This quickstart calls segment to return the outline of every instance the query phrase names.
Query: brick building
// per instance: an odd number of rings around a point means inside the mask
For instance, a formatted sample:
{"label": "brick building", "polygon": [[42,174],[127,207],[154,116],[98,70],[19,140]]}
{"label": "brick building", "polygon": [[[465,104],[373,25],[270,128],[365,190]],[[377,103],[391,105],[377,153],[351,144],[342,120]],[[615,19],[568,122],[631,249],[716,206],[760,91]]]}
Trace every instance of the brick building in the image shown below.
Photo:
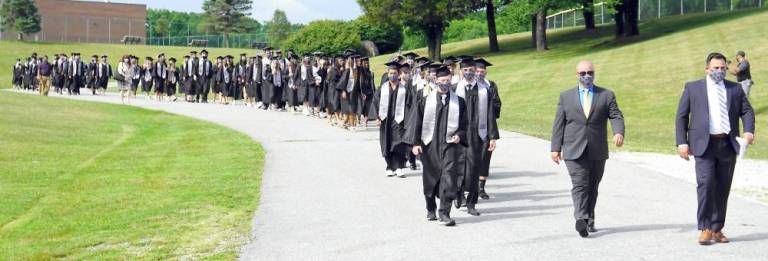
{"label": "brick building", "polygon": [[[56,0],[34,0],[41,18],[41,30],[38,34],[25,35],[25,40],[57,42],[119,43],[124,36],[136,36],[144,39],[146,34],[146,4],[136,4],[114,3],[107,1],[97,2],[93,1]],[[0,33],[0,39],[16,39],[17,35],[14,31]]]}

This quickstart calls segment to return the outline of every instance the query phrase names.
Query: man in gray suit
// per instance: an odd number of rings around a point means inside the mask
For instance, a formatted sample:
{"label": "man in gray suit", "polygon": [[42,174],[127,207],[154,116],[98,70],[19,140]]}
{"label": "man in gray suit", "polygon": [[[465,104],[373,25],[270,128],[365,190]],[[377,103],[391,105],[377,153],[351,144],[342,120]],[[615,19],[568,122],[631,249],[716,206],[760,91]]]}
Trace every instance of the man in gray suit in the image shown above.
{"label": "man in gray suit", "polygon": [[744,124],[744,138],[749,145],[754,141],[755,118],[754,113],[745,93],[738,83],[725,80],[727,70],[726,59],[721,53],[711,53],[706,60],[706,79],[686,83],[679,105],[676,117],[676,140],[679,156],[688,161],[691,154],[695,157],[695,169],[697,181],[698,207],[697,214],[699,234],[699,245],[709,245],[714,241],[720,243],[730,242],[721,231],[724,225],[728,198],[737,156],[740,147],[736,139],[739,135],[739,117]]}
{"label": "man in gray suit", "polygon": [[551,158],[555,164],[559,164],[560,160],[564,160],[572,181],[573,186],[571,191],[574,207],[575,227],[581,237],[587,237],[590,232],[597,232],[594,225],[595,217],[594,211],[598,193],[599,184],[602,178],[608,156],[607,131],[607,122],[610,120],[614,136],[614,142],[617,147],[622,147],[624,138],[624,125],[623,116],[618,106],[614,93],[609,90],[593,85],[595,74],[594,67],[590,61],[580,61],[576,69],[576,75],[580,86],[565,91],[560,94],[556,115],[553,125],[551,149]]}

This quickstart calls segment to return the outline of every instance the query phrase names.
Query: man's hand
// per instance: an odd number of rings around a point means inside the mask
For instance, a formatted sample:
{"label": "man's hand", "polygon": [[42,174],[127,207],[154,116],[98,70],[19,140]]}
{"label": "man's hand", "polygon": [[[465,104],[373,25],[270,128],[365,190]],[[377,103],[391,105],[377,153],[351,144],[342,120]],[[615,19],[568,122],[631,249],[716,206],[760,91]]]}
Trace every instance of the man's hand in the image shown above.
{"label": "man's hand", "polygon": [[450,143],[459,144],[460,142],[460,137],[458,135],[454,135],[454,137],[453,135]]}
{"label": "man's hand", "polygon": [[415,156],[419,156],[422,152],[422,147],[420,146],[413,146],[412,151],[412,152]]}
{"label": "man's hand", "polygon": [[687,161],[690,160],[689,153],[689,146],[685,145],[683,146],[678,146],[678,153],[681,158]]}
{"label": "man's hand", "polygon": [[624,142],[624,136],[621,134],[615,134],[614,137],[614,142],[617,147],[622,147]]}
{"label": "man's hand", "polygon": [[561,152],[551,152],[551,159],[554,163],[559,165],[559,163],[561,159]]}
{"label": "man's hand", "polygon": [[746,132],[744,133],[744,137],[750,146],[751,145],[754,143],[754,135],[753,133]]}
{"label": "man's hand", "polygon": [[496,146],[496,140],[492,139],[489,141],[489,145],[488,150],[489,152],[493,152],[495,150]]}
{"label": "man's hand", "polygon": [[376,123],[375,123],[377,127],[382,125],[380,124],[382,123],[380,119],[376,119]]}

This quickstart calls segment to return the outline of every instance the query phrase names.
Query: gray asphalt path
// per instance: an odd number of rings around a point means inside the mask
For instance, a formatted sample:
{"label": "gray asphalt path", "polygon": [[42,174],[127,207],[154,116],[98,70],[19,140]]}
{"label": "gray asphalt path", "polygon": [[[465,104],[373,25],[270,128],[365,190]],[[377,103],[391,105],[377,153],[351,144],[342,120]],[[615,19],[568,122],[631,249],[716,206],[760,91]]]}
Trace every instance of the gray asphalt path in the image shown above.
{"label": "gray asphalt path", "polygon": [[[252,242],[244,247],[241,258],[245,260],[438,260],[634,260],[765,260],[768,255],[768,206],[734,196],[730,200],[728,220],[724,231],[733,242],[704,247],[697,245],[695,185],[632,162],[615,159],[608,161],[596,212],[598,232],[583,240],[573,229],[570,183],[565,167],[552,164],[548,158],[549,141],[503,131],[492,163],[491,178],[487,186],[491,199],[481,201],[477,209],[483,214],[476,218],[454,208],[452,215],[457,221],[457,227],[445,227],[426,221],[420,174],[411,171],[406,179],[384,177],[384,160],[379,155],[376,129],[352,132],[329,126],[322,120],[281,112],[259,111],[241,106],[158,102],[139,99],[132,102],[134,106],[184,115],[220,124],[245,133],[263,145],[267,152],[260,205],[253,218]],[[107,96],[81,96],[76,99],[120,104],[119,98],[111,94]]]}

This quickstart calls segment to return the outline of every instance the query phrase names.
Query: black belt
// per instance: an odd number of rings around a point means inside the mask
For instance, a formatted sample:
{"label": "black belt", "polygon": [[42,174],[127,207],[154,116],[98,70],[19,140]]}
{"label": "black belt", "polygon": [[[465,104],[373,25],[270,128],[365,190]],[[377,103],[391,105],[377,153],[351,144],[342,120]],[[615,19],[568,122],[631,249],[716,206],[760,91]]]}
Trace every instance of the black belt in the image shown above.
{"label": "black belt", "polygon": [[710,138],[713,139],[724,139],[728,138],[728,134],[710,134]]}

